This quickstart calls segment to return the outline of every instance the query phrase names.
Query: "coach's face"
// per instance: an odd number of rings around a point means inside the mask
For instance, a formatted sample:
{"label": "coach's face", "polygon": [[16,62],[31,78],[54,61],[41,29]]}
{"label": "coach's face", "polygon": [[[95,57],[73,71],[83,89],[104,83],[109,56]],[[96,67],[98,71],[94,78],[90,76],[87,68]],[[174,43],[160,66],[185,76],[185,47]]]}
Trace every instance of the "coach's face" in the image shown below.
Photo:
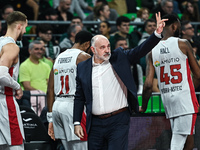
{"label": "coach's face", "polygon": [[101,63],[105,61],[105,60],[109,60],[110,56],[111,56],[110,43],[107,38],[101,37],[100,37],[96,40],[94,48],[92,45],[91,48],[91,49],[94,54],[94,59],[95,63]]}

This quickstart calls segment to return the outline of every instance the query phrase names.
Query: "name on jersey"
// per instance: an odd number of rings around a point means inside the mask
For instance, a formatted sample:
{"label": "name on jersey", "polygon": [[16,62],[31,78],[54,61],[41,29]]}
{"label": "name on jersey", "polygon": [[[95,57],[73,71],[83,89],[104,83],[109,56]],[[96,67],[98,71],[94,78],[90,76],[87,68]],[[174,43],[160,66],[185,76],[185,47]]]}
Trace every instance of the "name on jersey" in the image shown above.
{"label": "name on jersey", "polygon": [[72,59],[72,57],[68,57],[64,58],[59,58],[58,62],[59,64],[66,63],[70,63]]}
{"label": "name on jersey", "polygon": [[176,58],[172,58],[161,60],[161,64],[172,63],[181,61],[180,60],[177,56]]}
{"label": "name on jersey", "polygon": [[165,88],[161,89],[161,93],[163,94],[171,92],[181,91],[182,90],[182,86],[173,86],[169,88]]}
{"label": "name on jersey", "polygon": [[160,54],[165,54],[170,53],[168,48],[161,48],[160,50]]}

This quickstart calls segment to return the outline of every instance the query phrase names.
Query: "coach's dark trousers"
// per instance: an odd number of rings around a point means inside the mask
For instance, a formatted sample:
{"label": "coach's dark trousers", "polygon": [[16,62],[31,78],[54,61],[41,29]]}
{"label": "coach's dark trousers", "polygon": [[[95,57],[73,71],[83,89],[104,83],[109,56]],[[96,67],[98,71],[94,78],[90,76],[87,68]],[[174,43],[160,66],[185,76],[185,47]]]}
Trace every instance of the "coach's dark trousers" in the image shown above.
{"label": "coach's dark trousers", "polygon": [[128,138],[130,119],[130,114],[128,110],[127,110],[113,116],[103,119],[98,118],[97,116],[93,116],[92,118],[92,122],[90,131],[88,137],[88,149],[91,150],[127,150],[128,148]]}

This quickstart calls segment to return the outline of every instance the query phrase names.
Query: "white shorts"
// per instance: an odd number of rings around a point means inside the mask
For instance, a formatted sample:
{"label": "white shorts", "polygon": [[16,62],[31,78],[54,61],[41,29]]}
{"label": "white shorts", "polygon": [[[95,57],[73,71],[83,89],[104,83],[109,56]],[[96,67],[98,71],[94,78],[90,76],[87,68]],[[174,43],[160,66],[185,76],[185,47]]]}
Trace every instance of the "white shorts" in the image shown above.
{"label": "white shorts", "polygon": [[5,145],[3,144],[12,145],[19,145],[23,144],[24,134],[23,126],[21,116],[19,107],[17,102],[16,101],[14,96],[8,96],[1,94],[0,95],[0,145]]}
{"label": "white shorts", "polygon": [[74,132],[73,115],[74,102],[74,98],[57,98],[54,103],[53,106],[52,114],[53,122],[54,134],[56,139],[66,139],[67,141],[80,140],[80,138],[75,135]]}
{"label": "white shorts", "polygon": [[184,115],[172,118],[170,118],[170,122],[172,131],[173,134],[177,134],[192,135],[195,133],[195,126],[197,115],[198,114],[187,114],[189,115]]}

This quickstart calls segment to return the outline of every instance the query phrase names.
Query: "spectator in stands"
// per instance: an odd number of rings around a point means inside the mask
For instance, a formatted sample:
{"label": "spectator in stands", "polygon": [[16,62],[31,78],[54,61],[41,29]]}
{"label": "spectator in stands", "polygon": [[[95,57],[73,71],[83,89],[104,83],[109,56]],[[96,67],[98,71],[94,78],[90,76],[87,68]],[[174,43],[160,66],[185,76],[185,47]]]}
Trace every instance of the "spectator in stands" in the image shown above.
{"label": "spectator in stands", "polygon": [[9,5],[13,6],[14,10],[24,12],[22,13],[26,14],[27,18],[29,18],[29,20],[36,20],[38,19],[39,7],[39,6],[35,0],[4,0],[2,1],[1,2],[1,6],[3,6],[4,8],[4,6],[9,4]]}
{"label": "spectator in stands", "polygon": [[[82,19],[78,16],[74,16],[71,21],[70,26],[75,25],[80,25],[82,28],[82,30],[87,31],[86,25],[85,27],[83,24]],[[66,32],[67,33],[63,33],[59,40],[60,43],[64,38],[68,38],[68,33]]]}
{"label": "spectator in stands", "polygon": [[[88,10],[90,13],[93,9],[92,7],[88,5],[88,3],[83,0],[72,0],[72,3],[70,8],[70,12],[73,13],[74,13],[74,12],[78,14],[78,16],[80,16],[83,20],[85,17],[84,10]],[[57,8],[59,4],[59,0],[53,0],[53,7],[56,8]],[[79,9],[81,10],[78,10]]]}
{"label": "spectator in stands", "polygon": [[[148,9],[143,7],[144,8],[140,8],[137,12],[137,18],[134,19],[134,22],[143,22],[144,23],[148,18],[149,20],[149,10]],[[136,30],[140,32],[143,32],[143,25],[136,25],[138,26],[133,26],[134,28],[134,30]]]}
{"label": "spectator in stands", "polygon": [[[49,66],[41,60],[41,59],[43,55],[43,44],[39,41],[38,40],[31,42],[29,45],[29,52],[30,56],[20,65],[19,74],[19,81],[21,85],[23,90],[28,91],[32,91],[30,92],[31,94],[29,95],[36,94],[45,94],[47,91],[47,87],[50,71],[51,70]],[[43,96],[43,100],[39,101],[39,105],[36,107],[39,107],[39,115],[45,105],[45,101]],[[35,106],[36,102],[32,96],[31,98],[31,102],[32,106]]]}
{"label": "spectator in stands", "polygon": [[118,32],[115,33],[113,38],[112,41],[110,41],[111,46],[111,50],[114,50],[116,42],[116,41],[119,37],[123,37],[126,38],[128,45],[128,47],[133,47],[137,46],[138,41],[135,39],[134,38],[130,33],[129,35],[130,24],[130,20],[129,18],[124,16],[121,16],[117,18],[116,23],[116,27],[117,25]]}
{"label": "spectator in stands", "polygon": [[198,36],[195,36],[194,29],[191,23],[189,22],[191,21],[182,21],[181,24],[181,38],[186,39],[190,42],[190,44],[196,49],[197,47],[196,54],[198,56],[200,56],[200,41]]}
{"label": "spectator in stands", "polygon": [[[69,11],[71,6],[72,0],[60,0],[59,3],[58,7],[56,9],[58,16],[58,20],[61,21],[71,21],[73,17],[73,14]],[[60,31],[61,31],[61,33],[67,32],[67,27],[68,29],[69,25],[62,25],[62,27]]]}
{"label": "spectator in stands", "polygon": [[67,37],[62,40],[59,45],[63,51],[64,50],[71,48],[74,44],[75,42],[75,38],[76,34],[82,30],[82,27],[79,25],[73,25],[69,27],[68,32],[68,39]]}
{"label": "spectator in stands", "polygon": [[148,18],[149,20],[149,12],[148,8],[142,7],[137,11],[137,18],[135,18],[134,22],[145,22]]}
{"label": "spectator in stands", "polygon": [[87,31],[86,27],[83,25],[82,19],[78,16],[74,16],[71,21],[70,25],[76,25],[76,24],[81,26],[83,30]]}
{"label": "spectator in stands", "polygon": [[155,6],[154,0],[141,0],[141,7],[149,8],[147,9],[151,11]]}
{"label": "spectator in stands", "polygon": [[[109,8],[110,11],[109,18],[105,20],[110,21],[116,21],[117,17],[118,19],[118,14],[116,10],[111,8]],[[95,14],[93,9],[93,12],[92,12],[83,20],[87,21],[91,21],[95,20]],[[93,7],[99,6],[103,4],[105,4],[109,6],[107,1],[105,0],[96,0],[95,6]],[[117,31],[117,29],[115,25],[113,26],[111,26],[110,34],[111,33],[115,33],[113,32]],[[103,21],[102,19],[101,21]]]}
{"label": "spectator in stands", "polygon": [[50,69],[52,69],[53,65],[53,60],[51,59],[49,59],[45,57],[46,55],[45,48],[46,50],[45,45],[45,44],[43,40],[40,40],[40,41],[42,45],[43,53],[41,60],[45,63],[49,65]]}
{"label": "spectator in stands", "polygon": [[81,6],[80,5],[79,0],[72,0],[72,5],[71,3],[70,11],[73,15],[75,13],[80,17],[82,18],[80,19],[85,19],[86,16]]}
{"label": "spectator in stands", "polygon": [[123,0],[112,0],[108,3],[109,5],[109,7],[117,11],[117,12],[120,16],[126,14],[127,12],[127,5],[125,0],[121,1]]}
{"label": "spectator in stands", "polygon": [[78,0],[79,3],[84,12],[87,13],[89,12],[90,14],[93,10],[93,6],[92,8],[86,1],[82,0]]}
{"label": "spectator in stands", "polygon": [[102,21],[99,26],[99,33],[103,35],[108,38],[109,41],[112,36],[110,34],[111,26],[110,28],[110,23],[107,21]]}
{"label": "spectator in stands", "polygon": [[[148,37],[150,37],[151,34],[155,31],[156,27],[156,21],[153,19],[149,19],[145,21],[144,24],[144,33],[143,31],[142,36],[139,42],[138,41],[138,45],[139,45],[145,41]],[[140,61],[140,65],[142,66],[143,74],[144,75],[145,75],[146,69],[146,56],[145,56],[141,58]]]}
{"label": "spectator in stands", "polygon": [[36,29],[37,35],[37,39],[39,40],[43,40],[45,44],[46,52],[46,57],[53,60],[59,55],[60,51],[60,47],[58,45],[57,41],[54,40],[52,36],[53,32],[52,26],[49,24],[41,24],[39,25],[38,25]]}
{"label": "spectator in stands", "polygon": [[[97,21],[99,22],[104,21],[109,19],[110,11],[108,4],[103,3],[100,5],[95,6],[93,10],[94,14],[94,16],[92,20],[90,21]],[[94,35],[98,34],[98,25],[96,24],[90,26],[89,25],[88,30]]]}
{"label": "spectator in stands", "polygon": [[[14,9],[12,5],[5,5],[2,9],[2,19],[5,20],[6,20],[7,16],[14,11]],[[2,26],[1,35],[5,35],[7,28],[7,23],[6,22],[2,24]]]}
{"label": "spectator in stands", "polygon": [[19,81],[21,84],[24,90],[29,90],[27,91],[34,90],[40,90],[46,93],[47,91],[47,87],[48,79],[50,71],[50,67],[48,65],[41,61],[43,54],[43,45],[40,41],[36,40],[29,44],[29,52],[30,56],[20,65],[19,74]]}
{"label": "spectator in stands", "polygon": [[115,46],[115,49],[119,47],[121,47],[125,50],[129,49],[128,44],[126,40],[126,38],[122,37],[118,37],[120,38],[117,38]]}
{"label": "spectator in stands", "polygon": [[136,13],[137,11],[137,1],[135,0],[126,0],[127,9],[127,13]]}
{"label": "spectator in stands", "polygon": [[199,9],[197,4],[198,3],[191,0],[186,2],[186,6],[183,13],[181,20],[187,20],[193,22],[199,22],[200,20]]}
{"label": "spectator in stands", "polygon": [[155,17],[155,13],[160,12],[162,16],[166,15],[167,14],[173,14],[177,16],[176,12],[175,14],[174,11],[174,7],[173,0],[162,0],[161,2],[156,5],[156,6],[152,11],[153,15],[152,16],[153,19],[157,19]]}
{"label": "spectator in stands", "polygon": [[71,12],[69,12],[71,6],[72,0],[60,0],[59,3],[58,7],[56,9],[58,16],[58,20],[65,21],[70,21],[72,19],[73,15]]}
{"label": "spectator in stands", "polygon": [[41,20],[46,20],[57,21],[58,19],[58,15],[56,10],[52,8],[48,8],[43,12],[44,13],[40,15],[39,18]]}
{"label": "spectator in stands", "polygon": [[[45,20],[54,21],[58,21],[58,15],[56,10],[52,8],[45,9],[47,10],[42,14],[41,14],[39,18],[41,19],[39,20]],[[53,29],[53,33],[56,34],[62,34],[65,29],[66,31],[66,25],[54,24],[51,25]],[[59,39],[59,37],[56,37],[56,39]]]}

